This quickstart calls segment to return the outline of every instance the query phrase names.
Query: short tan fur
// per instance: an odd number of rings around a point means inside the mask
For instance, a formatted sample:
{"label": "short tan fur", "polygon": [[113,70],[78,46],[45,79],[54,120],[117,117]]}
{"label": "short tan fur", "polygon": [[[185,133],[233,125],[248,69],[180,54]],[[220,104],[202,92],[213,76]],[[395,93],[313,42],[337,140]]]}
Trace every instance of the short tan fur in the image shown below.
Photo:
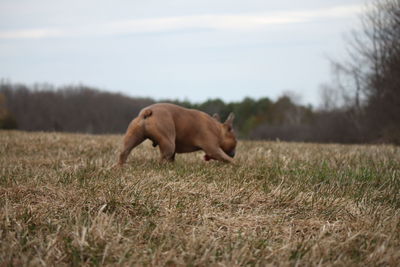
{"label": "short tan fur", "polygon": [[203,150],[206,154],[206,158],[231,163],[234,155],[237,142],[233,129],[233,122],[234,116],[232,112],[225,122],[221,123],[218,115],[211,116],[201,111],[193,109],[188,109],[177,105],[166,103],[157,103],[149,106],[141,110],[139,114],[129,125],[123,140],[123,148],[119,156],[118,164],[123,166],[132,149],[147,139],[153,140],[153,146],[159,146],[161,154],[161,159],[167,161],[174,161],[176,153],[185,153]]}

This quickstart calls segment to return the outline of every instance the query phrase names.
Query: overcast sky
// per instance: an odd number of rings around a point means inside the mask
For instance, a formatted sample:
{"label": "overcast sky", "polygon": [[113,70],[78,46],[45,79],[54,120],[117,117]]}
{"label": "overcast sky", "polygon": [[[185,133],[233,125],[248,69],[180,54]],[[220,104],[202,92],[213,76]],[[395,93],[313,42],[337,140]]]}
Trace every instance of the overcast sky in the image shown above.
{"label": "overcast sky", "polygon": [[29,84],[47,82],[58,86],[70,84],[83,84],[110,91],[121,92],[131,96],[149,96],[155,98],[186,99],[197,102],[218,97],[228,101],[240,100],[247,96],[257,98],[266,96],[275,99],[287,90],[302,96],[302,102],[317,105],[319,100],[319,85],[330,81],[330,66],[328,58],[345,58],[345,43],[344,36],[357,27],[360,12],[364,10],[364,0],[317,0],[289,1],[249,0],[245,1],[229,0],[203,0],[199,1],[181,0],[113,0],[73,0],[65,1],[43,0],[0,0],[0,78],[7,79],[12,82]]}

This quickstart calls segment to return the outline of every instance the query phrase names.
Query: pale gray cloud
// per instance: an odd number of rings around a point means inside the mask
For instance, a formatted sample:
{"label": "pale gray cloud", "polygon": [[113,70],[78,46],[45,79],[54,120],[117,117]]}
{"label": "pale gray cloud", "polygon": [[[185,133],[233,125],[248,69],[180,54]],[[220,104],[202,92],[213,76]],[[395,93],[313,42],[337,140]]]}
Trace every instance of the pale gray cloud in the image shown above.
{"label": "pale gray cloud", "polygon": [[84,24],[70,28],[54,27],[14,30],[6,30],[0,31],[0,39],[33,39],[59,37],[93,36],[104,35],[113,35],[156,32],[163,32],[192,29],[228,30],[229,31],[252,31],[259,30],[276,25],[309,22],[321,19],[330,19],[353,16],[362,10],[362,6],[358,5],[343,5],[326,8],[268,13],[238,14],[221,14],[217,15],[207,14],[203,15],[181,16],[139,19],[121,20],[91,24]]}

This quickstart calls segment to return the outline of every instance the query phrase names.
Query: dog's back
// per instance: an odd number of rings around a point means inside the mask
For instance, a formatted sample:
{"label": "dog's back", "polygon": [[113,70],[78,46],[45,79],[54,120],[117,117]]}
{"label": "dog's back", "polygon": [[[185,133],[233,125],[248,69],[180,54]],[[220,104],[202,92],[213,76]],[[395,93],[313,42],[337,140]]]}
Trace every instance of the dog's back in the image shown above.
{"label": "dog's back", "polygon": [[[207,114],[201,111],[190,109],[167,103],[160,103],[149,106],[141,112],[142,116],[145,120],[145,127],[150,139],[154,141],[152,137],[156,135],[161,131],[166,135],[174,139],[177,153],[191,152],[199,149],[202,142],[202,139],[207,138],[209,142],[217,142],[212,140],[219,132],[218,122]],[[151,112],[151,116],[145,116]]]}

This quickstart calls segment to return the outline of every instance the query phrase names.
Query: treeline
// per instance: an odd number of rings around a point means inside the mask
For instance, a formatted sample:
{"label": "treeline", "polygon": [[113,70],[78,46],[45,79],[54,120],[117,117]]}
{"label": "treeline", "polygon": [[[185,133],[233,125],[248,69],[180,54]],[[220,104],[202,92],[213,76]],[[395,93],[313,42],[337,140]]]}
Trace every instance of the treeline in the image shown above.
{"label": "treeline", "polygon": [[[2,109],[7,111],[9,121],[15,121],[8,126],[15,126],[2,128],[16,128],[28,131],[45,131],[82,132],[99,134],[104,133],[123,133],[129,123],[143,107],[156,102],[150,98],[133,98],[121,94],[105,92],[84,86],[68,86],[61,88],[55,88],[46,84],[29,87],[22,85],[0,82],[0,94],[2,98]],[[236,113],[235,126],[240,138],[297,141],[330,142],[338,142],[347,143],[358,142],[357,136],[352,130],[352,124],[347,113],[340,111],[314,111],[312,107],[297,104],[288,96],[282,96],[276,101],[266,98],[257,99],[246,98],[242,101],[227,103],[219,99],[214,99],[198,104],[194,103],[166,100],[161,102],[171,102],[187,107],[201,110],[211,115],[217,112],[223,118],[227,117],[230,111]]]}
{"label": "treeline", "polygon": [[47,84],[41,85],[36,85],[32,88],[22,85],[6,83],[2,82],[0,86],[0,93],[5,101],[5,107],[16,121],[16,128],[28,131],[49,131],[99,133],[119,133],[125,130],[130,120],[144,107],[155,102],[151,99],[139,98],[130,98],[120,94],[104,92],[83,86],[69,86],[57,89]]}

